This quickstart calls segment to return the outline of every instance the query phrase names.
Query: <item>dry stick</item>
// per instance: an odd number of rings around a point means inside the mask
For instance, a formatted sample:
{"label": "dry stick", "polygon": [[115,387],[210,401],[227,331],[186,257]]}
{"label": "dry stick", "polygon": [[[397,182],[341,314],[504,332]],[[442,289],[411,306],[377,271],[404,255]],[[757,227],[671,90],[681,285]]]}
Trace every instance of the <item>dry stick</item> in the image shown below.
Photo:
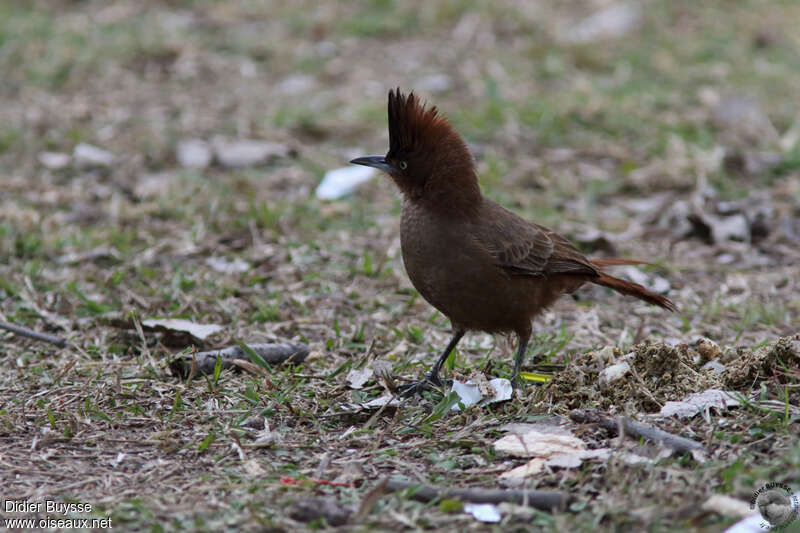
{"label": "dry stick", "polygon": [[47,334],[41,333],[19,326],[4,322],[0,322],[0,329],[10,331],[18,335],[53,344],[61,348],[65,348],[71,344],[65,339]]}
{"label": "dry stick", "polygon": [[[174,374],[181,376],[197,376],[205,374],[213,374],[217,359],[221,359],[223,369],[228,369],[238,365],[231,360],[237,359],[250,362],[250,357],[240,346],[232,346],[225,348],[202,352],[177,354],[170,364],[170,368]],[[269,364],[293,363],[298,364],[302,363],[309,354],[309,347],[303,344],[287,342],[286,343],[252,344],[249,347]]]}
{"label": "dry stick", "polygon": [[573,410],[569,415],[572,420],[579,423],[597,423],[602,427],[611,431],[621,431],[635,437],[641,437],[661,444],[680,453],[686,453],[699,452],[706,453],[707,449],[699,442],[672,434],[660,429],[633,421],[620,416],[616,420],[605,416],[594,410]]}
{"label": "dry stick", "polygon": [[556,491],[512,490],[473,488],[455,488],[434,486],[411,482],[395,480],[389,480],[386,485],[386,490],[390,492],[412,489],[410,497],[416,500],[426,502],[441,498],[450,498],[468,502],[495,503],[507,502],[522,505],[527,505],[543,510],[563,510],[575,499],[569,494]]}

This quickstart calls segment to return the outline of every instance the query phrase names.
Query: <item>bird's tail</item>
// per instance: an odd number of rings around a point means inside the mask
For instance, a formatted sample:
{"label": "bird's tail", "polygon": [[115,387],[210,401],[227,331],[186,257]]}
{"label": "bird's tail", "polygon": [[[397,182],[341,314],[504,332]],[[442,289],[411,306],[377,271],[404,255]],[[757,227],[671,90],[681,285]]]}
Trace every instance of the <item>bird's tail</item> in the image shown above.
{"label": "bird's tail", "polygon": [[[619,293],[632,296],[651,304],[656,305],[671,311],[677,311],[675,304],[665,297],[654,293],[648,290],[643,286],[635,283],[617,278],[601,272],[599,277],[589,280],[593,283],[610,288]],[[599,266],[605,264],[637,264],[635,263],[604,263],[599,260],[592,262]]]}
{"label": "bird's tail", "polygon": [[[675,304],[665,297],[651,292],[641,285],[614,277],[600,271],[600,277],[591,280],[592,282],[612,289],[622,294],[633,296],[639,299],[672,311],[677,311]],[[592,264],[601,268],[606,266],[625,265],[649,265],[649,263],[642,261],[620,258],[604,258],[600,259],[591,259]]]}

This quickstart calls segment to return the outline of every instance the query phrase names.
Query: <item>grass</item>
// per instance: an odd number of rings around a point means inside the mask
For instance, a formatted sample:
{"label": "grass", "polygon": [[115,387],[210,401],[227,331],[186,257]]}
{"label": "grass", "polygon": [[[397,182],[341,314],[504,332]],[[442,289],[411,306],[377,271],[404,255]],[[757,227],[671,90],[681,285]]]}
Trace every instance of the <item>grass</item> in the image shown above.
{"label": "grass", "polygon": [[[294,502],[323,495],[357,508],[382,477],[389,474],[452,486],[498,487],[498,473],[519,462],[492,449],[506,422],[547,422],[566,415],[565,401],[547,401],[548,390],[531,386],[515,401],[451,414],[452,397],[435,393],[397,410],[349,412],[345,407],[381,396],[384,385],[371,380],[360,391],[347,388],[346,374],[373,361],[388,362],[392,384],[419,378],[450,338],[448,321],[419,297],[405,275],[397,237],[401,199],[382,175],[339,202],[320,202],[312,192],[326,170],[345,165],[353,156],[386,151],[385,94],[389,87],[413,88],[430,74],[447,74],[451,87],[427,97],[473,145],[484,192],[526,218],[550,226],[575,240],[588,225],[615,236],[640,227],[610,250],[589,242],[586,252],[644,258],[660,265],[642,272],[666,278],[682,314],[666,315],[605,291],[583,290],[537,318],[527,359],[576,368],[585,353],[608,345],[631,352],[635,339],[690,344],[706,336],[727,347],[756,351],[795,331],[798,320],[796,246],[780,228],[797,213],[800,149],[766,138],[745,142],[715,121],[714,97],[750,96],[785,141],[798,119],[797,5],[791,2],[647,2],[639,27],[623,37],[582,45],[564,44],[559,32],[590,14],[590,4],[541,3],[535,11],[523,3],[357,1],[313,3],[171,1],[140,6],[94,1],[0,4],[0,89],[5,101],[0,117],[0,320],[68,337],[77,347],[63,350],[1,332],[0,347],[9,368],[0,382],[0,433],[9,470],[8,494],[36,500],[41,494],[91,504],[120,530],[288,530],[328,528],[323,519],[303,525],[289,517]],[[499,526],[481,524],[449,502],[418,503],[407,492],[381,498],[353,530],[437,529],[494,530],[541,528],[577,531],[719,531],[735,520],[699,507],[715,492],[746,501],[767,480],[799,485],[797,369],[785,362],[741,387],[742,406],[710,417],[657,422],[660,428],[704,442],[713,451],[707,463],[672,456],[644,466],[591,460],[576,469],[552,469],[526,482],[532,488],[568,491],[579,498],[571,511],[553,513],[510,508]],[[118,327],[134,313],[139,319],[172,317],[225,326],[197,349],[290,339],[309,343],[312,355],[301,367],[266,368],[266,377],[226,371],[188,382],[170,374],[168,360],[191,347],[161,334]],[[665,193],[668,206],[692,200],[699,183],[707,183],[722,200],[741,200],[760,190],[769,194],[768,237],[755,244],[716,244],[673,235],[663,212],[637,211],[635,202]],[[178,169],[174,152],[178,140],[218,135],[285,142],[295,153],[255,169]],[[447,362],[447,374],[510,375],[515,347],[503,337],[469,334]],[[42,150],[70,153],[78,142],[93,143],[119,156],[119,164],[107,169],[45,169],[36,158]],[[728,153],[766,152],[779,155],[778,165],[753,173],[709,160],[720,146]],[[588,425],[578,435],[595,448],[614,444],[614,437]],[[220,272],[205,261],[211,256],[247,262],[245,272]],[[294,75],[310,76],[311,89],[287,93],[280,83]],[[639,419],[644,412],[619,405],[619,413]],[[341,479],[347,486],[317,485],[316,479]]]}

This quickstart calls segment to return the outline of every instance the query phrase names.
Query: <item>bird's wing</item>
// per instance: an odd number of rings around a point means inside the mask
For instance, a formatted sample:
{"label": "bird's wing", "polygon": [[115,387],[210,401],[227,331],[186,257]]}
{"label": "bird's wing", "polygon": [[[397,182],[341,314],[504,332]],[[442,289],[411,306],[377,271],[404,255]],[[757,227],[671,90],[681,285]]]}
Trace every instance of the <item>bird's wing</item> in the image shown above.
{"label": "bird's wing", "polygon": [[585,275],[594,277],[598,275],[598,269],[565,239],[548,228],[530,223],[492,202],[487,208],[492,211],[476,232],[476,237],[494,258],[498,266],[515,275],[546,277],[550,275],[563,274]]}

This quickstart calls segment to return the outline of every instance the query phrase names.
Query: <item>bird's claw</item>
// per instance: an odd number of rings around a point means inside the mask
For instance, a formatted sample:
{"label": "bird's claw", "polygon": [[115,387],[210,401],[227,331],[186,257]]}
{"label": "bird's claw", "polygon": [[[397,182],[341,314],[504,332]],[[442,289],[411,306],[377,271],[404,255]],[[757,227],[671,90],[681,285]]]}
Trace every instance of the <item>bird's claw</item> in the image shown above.
{"label": "bird's claw", "polygon": [[444,386],[444,384],[438,376],[432,376],[428,375],[424,379],[406,384],[399,387],[399,395],[405,399],[414,395],[421,395],[424,390],[432,388],[440,388]]}

